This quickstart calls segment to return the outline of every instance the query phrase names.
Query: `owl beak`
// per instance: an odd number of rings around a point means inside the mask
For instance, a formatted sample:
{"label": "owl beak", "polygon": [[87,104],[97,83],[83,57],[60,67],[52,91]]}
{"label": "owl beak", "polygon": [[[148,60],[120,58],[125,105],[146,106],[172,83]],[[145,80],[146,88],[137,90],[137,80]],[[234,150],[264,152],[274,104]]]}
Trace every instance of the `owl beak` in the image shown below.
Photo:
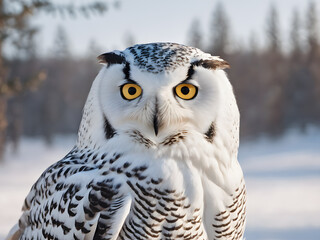
{"label": "owl beak", "polygon": [[155,106],[153,120],[153,126],[156,137],[158,134],[159,122],[159,118],[158,114],[159,116],[158,104],[158,100],[156,97],[155,102]]}
{"label": "owl beak", "polygon": [[158,117],[156,113],[153,118],[153,124],[154,130],[156,137],[158,134]]}

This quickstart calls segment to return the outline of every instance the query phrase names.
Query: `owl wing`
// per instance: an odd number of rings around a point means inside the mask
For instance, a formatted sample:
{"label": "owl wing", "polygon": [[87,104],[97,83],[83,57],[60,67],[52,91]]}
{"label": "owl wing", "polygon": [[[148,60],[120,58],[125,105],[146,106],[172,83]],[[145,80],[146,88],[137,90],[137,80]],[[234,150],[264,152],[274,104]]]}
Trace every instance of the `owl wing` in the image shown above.
{"label": "owl wing", "polygon": [[229,203],[224,206],[221,211],[214,216],[214,221],[212,225],[214,232],[215,239],[225,239],[223,238],[230,239],[242,239],[244,232],[245,225],[246,219],[246,190],[243,178],[239,187],[235,190],[233,194],[229,195],[228,200]]}
{"label": "owl wing", "polygon": [[8,240],[23,239],[83,239],[87,240],[94,239],[116,239],[129,212],[132,200],[129,194],[122,192],[121,184],[117,182],[116,176],[105,171],[101,174],[102,169],[101,165],[91,165],[75,159],[67,155],[67,157],[48,168],[33,186],[25,201],[23,208],[23,213],[18,223],[12,229],[7,237]]}

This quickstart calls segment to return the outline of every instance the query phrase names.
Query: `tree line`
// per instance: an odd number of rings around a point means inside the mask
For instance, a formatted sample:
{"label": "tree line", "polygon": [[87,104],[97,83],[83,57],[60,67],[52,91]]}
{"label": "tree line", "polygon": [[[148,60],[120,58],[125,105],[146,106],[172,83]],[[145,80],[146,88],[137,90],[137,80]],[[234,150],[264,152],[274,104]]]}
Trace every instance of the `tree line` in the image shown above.
{"label": "tree line", "polygon": [[[241,115],[241,137],[245,139],[258,137],[263,134],[273,137],[278,136],[290,128],[300,128],[303,132],[309,124],[320,125],[320,48],[317,12],[317,7],[314,2],[310,2],[304,14],[296,10],[292,12],[291,32],[285,33],[280,31],[279,15],[275,6],[271,6],[267,13],[266,22],[265,41],[264,45],[259,44],[255,35],[250,36],[249,44],[243,46],[231,35],[231,22],[222,3],[218,3],[213,10],[208,39],[202,34],[199,20],[194,20],[191,24],[187,37],[189,45],[199,48],[214,55],[220,56],[231,64],[231,69],[227,71],[234,88]],[[89,46],[87,56],[75,57],[70,51],[67,33],[60,27],[57,31],[51,54],[41,58],[37,54],[33,36],[28,38],[25,45],[20,47],[19,57],[23,53],[24,58],[18,57],[5,60],[6,70],[6,78],[11,80],[8,85],[13,85],[16,93],[11,97],[5,97],[8,105],[6,109],[6,140],[14,142],[13,146],[18,147],[20,136],[42,136],[49,145],[54,135],[76,133],[81,119],[82,109],[92,82],[100,67],[96,61],[96,56],[101,53],[94,42]],[[290,44],[285,44],[283,40],[284,33],[288,35],[290,40]],[[127,40],[132,44],[134,38],[130,35]]]}
{"label": "tree line", "polygon": [[[104,0],[95,0],[85,3],[77,3],[65,1],[60,3],[55,3],[51,0],[21,0],[17,1],[5,0],[0,0],[0,162],[3,158],[6,144],[8,137],[14,142],[15,149],[18,145],[18,141],[23,129],[27,130],[29,126],[24,124],[27,120],[21,110],[26,106],[19,103],[27,98],[23,96],[29,92],[33,92],[40,87],[41,83],[46,79],[46,66],[42,66],[42,59],[36,58],[36,46],[34,38],[38,30],[30,24],[31,18],[40,12],[61,16],[67,16],[76,17],[80,15],[86,17],[98,14],[103,14],[108,8],[111,1],[107,2]],[[8,57],[6,53],[5,49],[11,49],[12,57]],[[117,0],[114,0],[114,6],[117,6]],[[40,65],[44,69],[39,69]],[[40,109],[32,109],[36,111]]]}
{"label": "tree line", "polygon": [[[271,137],[279,136],[289,128],[298,128],[305,132],[307,125],[320,125],[320,58],[319,25],[317,6],[315,2],[309,2],[305,12],[300,12],[296,9],[292,10],[291,23],[289,32],[281,32],[279,14],[275,6],[271,5],[266,16],[264,40],[265,44],[259,44],[255,35],[251,34],[248,45],[244,45],[231,38],[231,23],[222,3],[217,4],[212,14],[212,20],[209,39],[203,37],[199,20],[195,19],[191,25],[188,37],[190,45],[203,49],[214,55],[220,56],[229,62],[232,68],[228,71],[240,109],[241,117],[241,125],[240,132],[242,138],[254,138],[261,135],[267,135]],[[284,38],[286,34],[290,43],[285,43]],[[205,40],[209,44],[204,44]]]}

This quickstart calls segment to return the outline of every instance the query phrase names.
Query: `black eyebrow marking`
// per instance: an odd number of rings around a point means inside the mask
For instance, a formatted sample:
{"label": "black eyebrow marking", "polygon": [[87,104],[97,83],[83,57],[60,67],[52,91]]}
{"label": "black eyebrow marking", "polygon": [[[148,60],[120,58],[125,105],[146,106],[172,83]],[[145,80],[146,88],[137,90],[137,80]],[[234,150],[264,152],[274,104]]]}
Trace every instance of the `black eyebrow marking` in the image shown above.
{"label": "black eyebrow marking", "polygon": [[135,80],[131,79],[130,74],[130,70],[131,70],[129,62],[126,61],[125,65],[123,69],[123,72],[125,76],[125,80],[126,79],[128,83],[133,83],[139,86],[140,86]]}
{"label": "black eyebrow marking", "polygon": [[191,79],[194,73],[194,67],[202,67],[208,69],[216,70],[217,69],[223,69],[230,68],[230,67],[229,63],[223,60],[202,60],[202,59],[191,63],[187,73],[187,77],[185,81]]}
{"label": "black eyebrow marking", "polygon": [[132,80],[130,76],[130,70],[131,70],[129,62],[126,62],[124,68],[123,67],[123,72],[125,76],[125,78],[128,82],[133,83],[139,85],[136,81]]}
{"label": "black eyebrow marking", "polygon": [[125,57],[121,55],[111,52],[107,52],[109,53],[105,53],[98,56],[97,58],[99,62],[100,63],[104,63],[108,65],[109,66],[113,64],[121,64],[126,63]]}
{"label": "black eyebrow marking", "polygon": [[[120,86],[119,86],[121,90],[120,90],[122,98],[128,101],[131,101],[136,99],[129,100],[124,97],[122,92],[122,88],[125,87],[123,86],[129,83],[135,84],[139,86],[142,89],[140,85],[135,81],[131,79],[130,74],[130,66],[129,61],[128,63],[126,60],[125,65],[123,69],[123,72],[125,76],[124,77],[127,82],[123,84]],[[137,104],[139,103],[143,94],[143,89],[142,92],[140,96],[137,98],[139,98]]]}
{"label": "black eyebrow marking", "polygon": [[123,69],[123,73],[125,74],[125,79],[130,80],[131,80],[130,77],[130,64],[127,62],[125,62],[125,65]]}
{"label": "black eyebrow marking", "polygon": [[189,68],[187,73],[187,77],[183,82],[191,79],[194,73],[194,65],[192,62]]}

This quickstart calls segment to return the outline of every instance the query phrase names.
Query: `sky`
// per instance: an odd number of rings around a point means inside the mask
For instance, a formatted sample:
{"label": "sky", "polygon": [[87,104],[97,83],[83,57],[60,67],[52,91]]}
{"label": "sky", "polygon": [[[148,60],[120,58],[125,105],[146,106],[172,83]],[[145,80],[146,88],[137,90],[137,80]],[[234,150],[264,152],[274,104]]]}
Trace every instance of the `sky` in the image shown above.
{"label": "sky", "polygon": [[[77,55],[81,55],[87,53],[90,42],[94,41],[102,51],[107,51],[115,49],[123,49],[127,46],[126,41],[128,35],[132,35],[136,43],[157,42],[167,41],[188,44],[188,34],[192,20],[199,19],[204,37],[208,39],[209,26],[212,19],[212,13],[218,1],[214,0],[163,0],[159,1],[147,0],[120,0],[120,8],[114,8],[111,4],[108,11],[103,16],[94,16],[88,19],[83,17],[72,18],[68,17],[63,18],[41,13],[33,20],[33,24],[40,29],[37,39],[37,44],[40,48],[40,54],[47,54],[53,47],[55,34],[58,26],[63,26],[67,32],[71,50],[71,52]],[[290,28],[293,9],[297,9],[303,18],[309,1],[297,0],[283,0],[279,1],[271,0],[224,0],[223,4],[227,13],[231,26],[232,38],[237,40],[233,42],[248,44],[248,40],[251,34],[256,34],[258,43],[263,44],[264,35],[266,31],[266,25],[267,13],[273,3],[278,9],[280,20],[280,27],[283,37],[287,37],[284,42],[288,41],[288,32]],[[317,4],[320,10],[320,0],[314,0]]]}

